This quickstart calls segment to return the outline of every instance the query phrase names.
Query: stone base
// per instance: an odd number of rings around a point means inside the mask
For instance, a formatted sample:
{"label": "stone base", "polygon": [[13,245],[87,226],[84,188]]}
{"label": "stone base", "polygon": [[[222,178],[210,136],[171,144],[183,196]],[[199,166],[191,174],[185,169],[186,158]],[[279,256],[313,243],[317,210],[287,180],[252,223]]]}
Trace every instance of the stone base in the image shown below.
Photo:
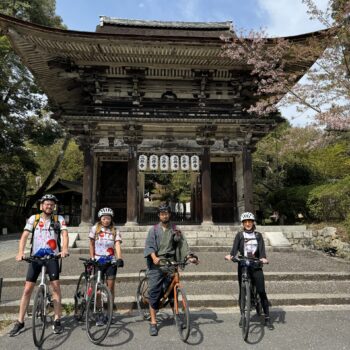
{"label": "stone base", "polygon": [[132,227],[137,226],[139,226],[138,222],[134,221],[129,221],[125,223],[124,226]]}
{"label": "stone base", "polygon": [[201,226],[212,226],[215,224],[211,221],[203,221],[201,224]]}

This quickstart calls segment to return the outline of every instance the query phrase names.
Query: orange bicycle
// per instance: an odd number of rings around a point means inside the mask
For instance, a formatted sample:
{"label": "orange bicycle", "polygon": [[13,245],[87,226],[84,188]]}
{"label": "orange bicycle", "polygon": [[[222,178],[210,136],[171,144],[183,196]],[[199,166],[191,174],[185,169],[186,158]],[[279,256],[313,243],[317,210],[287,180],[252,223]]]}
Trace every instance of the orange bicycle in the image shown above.
{"label": "orange bicycle", "polygon": [[[191,324],[190,323],[190,311],[188,302],[185,291],[180,281],[179,267],[184,268],[188,263],[186,259],[184,262],[174,262],[166,258],[162,258],[160,261],[161,268],[165,274],[169,275],[171,278],[170,284],[166,287],[159,304],[159,309],[163,308],[170,304],[173,312],[176,326],[182,341],[186,342],[189,336]],[[136,298],[138,310],[143,320],[150,320],[149,307],[148,284],[147,270],[142,269],[139,273],[139,281]]]}

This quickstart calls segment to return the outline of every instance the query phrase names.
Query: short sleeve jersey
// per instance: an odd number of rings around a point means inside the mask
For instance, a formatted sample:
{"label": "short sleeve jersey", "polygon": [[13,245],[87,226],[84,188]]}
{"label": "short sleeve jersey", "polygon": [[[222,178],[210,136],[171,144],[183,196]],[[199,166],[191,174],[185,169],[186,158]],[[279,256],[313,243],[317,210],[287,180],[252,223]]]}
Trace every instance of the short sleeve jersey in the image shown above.
{"label": "short sleeve jersey", "polygon": [[[58,235],[54,231],[53,225],[51,225],[51,217],[45,220],[41,215],[39,221],[37,224],[34,231],[33,243],[32,248],[32,254],[34,255],[39,249],[44,248],[51,248],[57,255],[59,251],[57,243]],[[34,226],[35,220],[35,215],[32,215],[28,220],[24,228],[26,231],[32,232]],[[67,227],[63,217],[59,215],[57,219],[60,224],[61,231],[67,229]]]}
{"label": "short sleeve jersey", "polygon": [[114,255],[114,246],[117,241],[122,242],[122,238],[119,230],[116,230],[116,234],[115,236],[108,226],[108,228],[102,226],[101,229],[96,238],[96,233],[97,225],[94,225],[91,229],[89,234],[89,238],[95,240],[95,258],[98,258],[100,256],[105,256]]}

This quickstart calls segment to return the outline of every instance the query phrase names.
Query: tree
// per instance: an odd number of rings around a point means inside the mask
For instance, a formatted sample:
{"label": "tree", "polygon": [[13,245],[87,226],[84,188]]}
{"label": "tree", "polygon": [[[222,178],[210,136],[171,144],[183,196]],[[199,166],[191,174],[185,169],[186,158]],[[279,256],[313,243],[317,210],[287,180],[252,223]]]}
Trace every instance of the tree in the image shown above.
{"label": "tree", "polygon": [[[5,36],[0,36],[0,127],[2,131],[0,135],[0,166],[3,176],[0,182],[0,201],[7,204],[20,203],[25,200],[27,188],[27,176],[28,172],[35,174],[38,168],[33,152],[25,143],[29,140],[32,144],[48,146],[64,135],[62,128],[48,116],[50,108],[46,97],[38,87],[33,77],[28,70],[21,62],[12,49],[8,40]],[[61,18],[55,15],[55,0],[34,0],[30,1],[4,0],[0,4],[0,12],[12,16],[46,26],[63,27]]]}
{"label": "tree", "polygon": [[[302,45],[298,40],[294,41],[282,38],[268,39],[264,31],[238,32],[234,39],[222,38],[226,41],[225,53],[235,61],[243,62],[251,66],[251,73],[257,85],[255,93],[256,102],[246,110],[249,112],[263,117],[277,110],[277,103],[284,104],[297,103],[300,110],[311,109],[316,113],[315,117],[318,124],[332,130],[350,131],[350,74],[349,51],[350,45],[349,2],[341,0],[330,0],[327,11],[319,11],[312,0],[303,0],[311,17],[320,20],[328,29],[317,35],[311,37]],[[308,72],[305,81],[295,84],[302,76],[312,61],[320,57]]]}

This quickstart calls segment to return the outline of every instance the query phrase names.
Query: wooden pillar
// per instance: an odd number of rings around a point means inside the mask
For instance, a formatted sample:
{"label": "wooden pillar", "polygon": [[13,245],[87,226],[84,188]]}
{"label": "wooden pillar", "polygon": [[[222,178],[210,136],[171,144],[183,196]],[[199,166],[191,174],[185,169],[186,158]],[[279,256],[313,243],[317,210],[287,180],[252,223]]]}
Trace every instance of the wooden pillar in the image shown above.
{"label": "wooden pillar", "polygon": [[127,220],[126,225],[137,225],[137,207],[138,209],[137,200],[137,158],[136,145],[132,144],[129,144],[128,161],[128,167],[127,190]]}
{"label": "wooden pillar", "polygon": [[82,202],[81,221],[80,226],[84,226],[92,224],[91,210],[92,206],[92,176],[93,169],[92,164],[92,157],[90,148],[89,144],[83,147],[84,158],[83,181]]}
{"label": "wooden pillar", "polygon": [[249,211],[254,212],[253,195],[253,180],[252,163],[252,159],[251,150],[245,146],[243,149],[242,155],[243,169],[244,191],[244,201],[245,211]]}
{"label": "wooden pillar", "polygon": [[144,216],[144,201],[145,183],[145,174],[141,172],[140,171],[139,176],[138,196],[139,200],[139,210],[138,217],[140,223],[143,220]]}
{"label": "wooden pillar", "polygon": [[203,220],[202,224],[212,224],[212,210],[211,187],[211,175],[210,152],[210,147],[205,145],[203,149],[202,164],[202,204]]}

